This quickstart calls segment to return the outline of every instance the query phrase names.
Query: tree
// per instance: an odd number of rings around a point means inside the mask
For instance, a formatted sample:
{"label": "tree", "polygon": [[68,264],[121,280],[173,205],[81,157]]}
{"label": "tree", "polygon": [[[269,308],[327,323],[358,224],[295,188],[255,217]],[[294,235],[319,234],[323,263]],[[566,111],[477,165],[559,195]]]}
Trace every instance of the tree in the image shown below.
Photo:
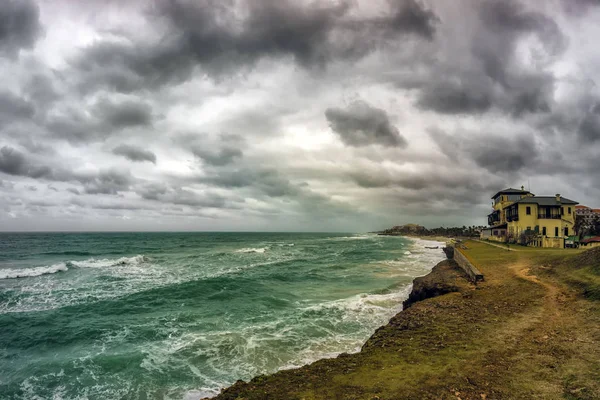
{"label": "tree", "polygon": [[600,234],[600,215],[596,215],[592,221],[590,225],[589,234],[595,236],[599,236]]}
{"label": "tree", "polygon": [[524,245],[526,246],[530,244],[535,240],[536,240],[537,236],[536,232],[532,230],[525,230],[520,234],[519,239],[519,244]]}
{"label": "tree", "polygon": [[585,234],[587,230],[587,226],[585,223],[585,219],[581,217],[576,216],[575,221],[574,228],[575,234],[580,236],[581,237],[585,236]]}

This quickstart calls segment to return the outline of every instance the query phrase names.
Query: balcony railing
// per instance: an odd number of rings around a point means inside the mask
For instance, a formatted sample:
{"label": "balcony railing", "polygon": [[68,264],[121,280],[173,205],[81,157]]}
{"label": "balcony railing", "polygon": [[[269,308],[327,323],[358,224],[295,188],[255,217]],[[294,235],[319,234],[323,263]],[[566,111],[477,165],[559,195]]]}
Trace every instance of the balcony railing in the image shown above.
{"label": "balcony railing", "polygon": [[559,214],[549,214],[551,215],[545,214],[538,214],[538,219],[561,219],[561,215]]}
{"label": "balcony railing", "polygon": [[519,215],[507,215],[506,218],[508,222],[518,221],[519,219]]}

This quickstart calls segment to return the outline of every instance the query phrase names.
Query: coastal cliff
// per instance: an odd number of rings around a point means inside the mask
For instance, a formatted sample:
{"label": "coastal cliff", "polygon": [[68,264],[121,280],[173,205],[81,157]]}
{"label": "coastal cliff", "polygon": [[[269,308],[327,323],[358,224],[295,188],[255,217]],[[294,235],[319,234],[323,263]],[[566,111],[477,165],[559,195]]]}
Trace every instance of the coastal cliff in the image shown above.
{"label": "coastal cliff", "polygon": [[479,265],[487,278],[476,285],[465,278],[464,272],[451,260],[441,262],[426,276],[416,279],[405,309],[376,331],[364,344],[360,352],[317,361],[303,367],[256,377],[248,382],[239,381],[219,394],[217,400],[331,400],[467,399],[473,400],[527,398],[562,399],[600,399],[600,304],[598,295],[600,286],[600,252],[589,252],[577,256],[577,251],[535,251],[509,252],[478,242],[468,242],[464,254]]}
{"label": "coastal cliff", "polygon": [[422,277],[415,278],[413,281],[413,287],[409,295],[408,299],[403,302],[403,308],[406,309],[416,302],[453,292],[457,292],[468,287],[466,281],[468,278],[464,271],[452,260],[446,260],[437,264],[430,273]]}
{"label": "coastal cliff", "polygon": [[253,378],[250,382],[238,381],[230,387],[225,389],[217,396],[211,400],[254,399],[297,399],[284,391],[269,394],[255,389],[270,380],[275,382],[281,379],[286,380],[285,385],[278,386],[279,390],[288,386],[298,387],[295,381],[307,376],[313,377],[323,374],[329,374],[340,369],[347,371],[351,371],[362,365],[369,365],[363,359],[372,349],[386,347],[386,343],[394,340],[394,331],[421,327],[426,322],[420,314],[409,312],[408,308],[418,302],[449,293],[470,290],[471,286],[465,273],[453,260],[445,260],[436,264],[429,274],[414,279],[412,289],[407,300],[403,302],[403,310],[391,319],[388,324],[379,328],[364,344],[359,353],[352,354],[342,353],[337,358],[329,359],[324,359],[297,369],[280,371],[271,375],[263,375]]}

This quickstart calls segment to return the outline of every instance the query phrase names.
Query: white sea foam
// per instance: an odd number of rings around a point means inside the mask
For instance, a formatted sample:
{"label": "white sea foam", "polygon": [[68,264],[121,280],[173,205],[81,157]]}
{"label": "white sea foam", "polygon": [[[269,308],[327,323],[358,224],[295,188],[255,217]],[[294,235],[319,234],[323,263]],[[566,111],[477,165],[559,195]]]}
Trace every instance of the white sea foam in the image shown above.
{"label": "white sea foam", "polygon": [[234,251],[237,253],[266,253],[264,252],[268,250],[268,247],[263,247],[265,248],[244,248]]}
{"label": "white sea foam", "polygon": [[32,268],[20,269],[4,269],[0,270],[0,279],[12,279],[19,278],[34,277],[49,274],[53,274],[62,271],[67,271],[68,267],[63,263],[60,263],[49,266],[37,267]]}
{"label": "white sea foam", "polygon": [[406,255],[410,255],[413,254],[409,251],[406,251],[402,254]]}
{"label": "white sea foam", "polygon": [[371,239],[375,237],[372,235],[356,235],[354,236],[346,236],[329,238],[329,239],[334,240],[362,240]]}
{"label": "white sea foam", "polygon": [[149,258],[143,255],[138,255],[133,257],[123,257],[116,259],[99,259],[91,258],[87,260],[79,261],[70,261],[69,263],[74,266],[81,268],[103,268],[116,266],[139,265],[151,261]]}

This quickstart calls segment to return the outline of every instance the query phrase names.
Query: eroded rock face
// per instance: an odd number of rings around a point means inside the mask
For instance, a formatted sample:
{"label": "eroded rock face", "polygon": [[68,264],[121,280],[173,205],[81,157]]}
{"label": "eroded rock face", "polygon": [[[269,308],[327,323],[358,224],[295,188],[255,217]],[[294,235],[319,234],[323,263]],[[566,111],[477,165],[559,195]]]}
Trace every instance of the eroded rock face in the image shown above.
{"label": "eroded rock face", "polygon": [[414,279],[412,291],[409,295],[408,299],[403,302],[403,308],[406,309],[416,302],[448,293],[460,291],[465,284],[466,275],[462,269],[452,260],[446,260],[437,264],[428,275]]}
{"label": "eroded rock face", "polygon": [[454,257],[454,247],[449,247],[447,246],[442,249],[448,259],[453,259]]}

